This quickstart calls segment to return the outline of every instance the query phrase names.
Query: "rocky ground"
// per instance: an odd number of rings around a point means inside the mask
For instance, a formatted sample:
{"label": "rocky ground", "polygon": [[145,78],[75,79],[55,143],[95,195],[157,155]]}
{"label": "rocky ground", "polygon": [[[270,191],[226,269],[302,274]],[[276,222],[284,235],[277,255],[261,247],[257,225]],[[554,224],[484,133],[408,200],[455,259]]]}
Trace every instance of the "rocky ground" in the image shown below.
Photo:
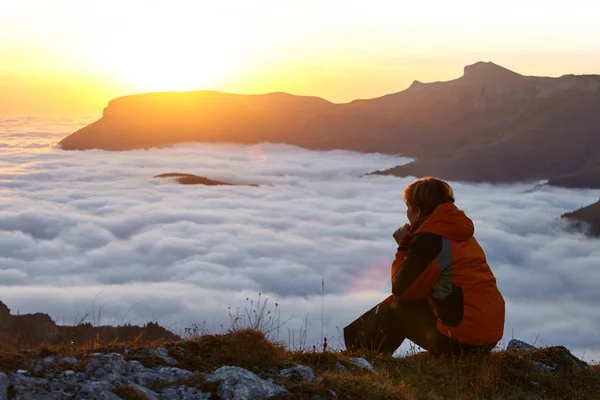
{"label": "rocky ground", "polygon": [[117,345],[96,349],[77,349],[44,347],[33,351],[1,354],[0,362],[0,400],[7,399],[166,399],[366,399],[514,399],[597,399],[600,392],[600,370],[574,357],[564,346],[539,349],[518,340],[511,341],[507,349],[490,355],[460,359],[434,359],[424,353],[402,358],[385,357],[375,354],[351,354],[339,351],[317,352],[289,352],[282,347],[269,341],[258,331],[243,330],[221,335],[206,335],[187,341],[167,342],[154,346]]}

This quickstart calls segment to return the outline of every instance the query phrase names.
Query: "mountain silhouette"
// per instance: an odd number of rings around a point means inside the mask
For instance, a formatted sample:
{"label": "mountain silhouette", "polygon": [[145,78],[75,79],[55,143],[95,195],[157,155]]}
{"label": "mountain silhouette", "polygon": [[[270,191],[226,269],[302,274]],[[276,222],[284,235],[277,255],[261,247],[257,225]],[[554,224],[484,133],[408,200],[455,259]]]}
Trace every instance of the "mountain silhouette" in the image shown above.
{"label": "mountain silhouette", "polygon": [[595,203],[585,207],[579,209],[575,211],[564,214],[560,217],[568,219],[578,224],[584,223],[588,229],[588,233],[593,236],[600,236],[600,200]]}
{"label": "mountain silhouette", "polygon": [[154,93],[123,97],[110,101],[101,119],[63,139],[60,144],[66,150],[102,149],[109,150],[126,150],[170,145],[181,142],[285,143],[318,150],[341,149],[402,155],[415,158],[415,162],[374,173],[407,176],[433,175],[449,180],[499,182],[548,179],[551,183],[573,187],[600,187],[600,137],[600,75],[566,75],[559,78],[524,76],[490,62],[479,62],[465,67],[463,76],[452,81],[428,83],[414,82],[407,90],[373,99],[335,104],[319,98],[276,93],[261,95],[236,95],[210,91]]}

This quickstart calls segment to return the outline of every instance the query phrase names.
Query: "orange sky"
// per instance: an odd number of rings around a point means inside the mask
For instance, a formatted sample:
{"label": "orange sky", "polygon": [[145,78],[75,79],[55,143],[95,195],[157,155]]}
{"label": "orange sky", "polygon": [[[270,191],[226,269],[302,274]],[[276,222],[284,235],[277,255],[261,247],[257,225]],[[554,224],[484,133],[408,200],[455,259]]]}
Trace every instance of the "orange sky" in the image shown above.
{"label": "orange sky", "polygon": [[574,0],[569,2],[508,0],[494,3],[466,0],[450,2],[437,0],[415,4],[399,1],[311,0],[283,2],[272,0],[207,2],[202,0],[106,0],[102,1],[58,0],[22,0],[0,4],[0,116],[98,116],[110,98],[146,91],[210,89],[239,93],[262,93],[276,91],[319,96],[335,102],[374,97],[404,89],[415,79],[425,82],[458,78],[465,65],[480,61],[492,61],[523,74],[553,76],[571,73],[600,73],[600,2]]}

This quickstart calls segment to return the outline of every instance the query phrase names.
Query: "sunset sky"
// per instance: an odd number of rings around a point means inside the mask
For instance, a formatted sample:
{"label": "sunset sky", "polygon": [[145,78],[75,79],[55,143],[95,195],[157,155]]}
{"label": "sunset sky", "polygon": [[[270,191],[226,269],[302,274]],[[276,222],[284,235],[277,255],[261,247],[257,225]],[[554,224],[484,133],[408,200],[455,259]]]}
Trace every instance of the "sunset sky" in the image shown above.
{"label": "sunset sky", "polygon": [[458,78],[465,65],[480,61],[491,61],[526,75],[559,76],[563,74],[600,73],[600,2],[573,0],[568,2],[508,0],[495,2],[434,0],[425,2],[329,0],[184,1],[120,0],[87,1],[75,0],[22,0],[0,2],[0,116],[97,116],[110,99],[127,94],[151,91],[209,89],[238,93],[263,93],[277,91],[319,96],[335,102],[375,97],[404,89],[415,79],[425,82]]}

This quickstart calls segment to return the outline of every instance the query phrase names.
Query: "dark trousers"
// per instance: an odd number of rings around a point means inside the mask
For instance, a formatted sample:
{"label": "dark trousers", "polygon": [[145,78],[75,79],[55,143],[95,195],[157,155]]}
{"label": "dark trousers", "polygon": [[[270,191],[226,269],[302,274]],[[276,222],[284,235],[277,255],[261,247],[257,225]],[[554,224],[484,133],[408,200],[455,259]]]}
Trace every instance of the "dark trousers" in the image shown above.
{"label": "dark trousers", "polygon": [[496,345],[478,346],[465,345],[451,339],[437,331],[437,319],[433,312],[432,308],[426,300],[418,301],[400,301],[390,296],[344,328],[344,337],[346,348],[350,350],[366,349],[382,353],[392,354],[406,338],[435,355],[447,354],[454,355],[461,353],[468,353],[480,351],[485,352],[492,350]]}

